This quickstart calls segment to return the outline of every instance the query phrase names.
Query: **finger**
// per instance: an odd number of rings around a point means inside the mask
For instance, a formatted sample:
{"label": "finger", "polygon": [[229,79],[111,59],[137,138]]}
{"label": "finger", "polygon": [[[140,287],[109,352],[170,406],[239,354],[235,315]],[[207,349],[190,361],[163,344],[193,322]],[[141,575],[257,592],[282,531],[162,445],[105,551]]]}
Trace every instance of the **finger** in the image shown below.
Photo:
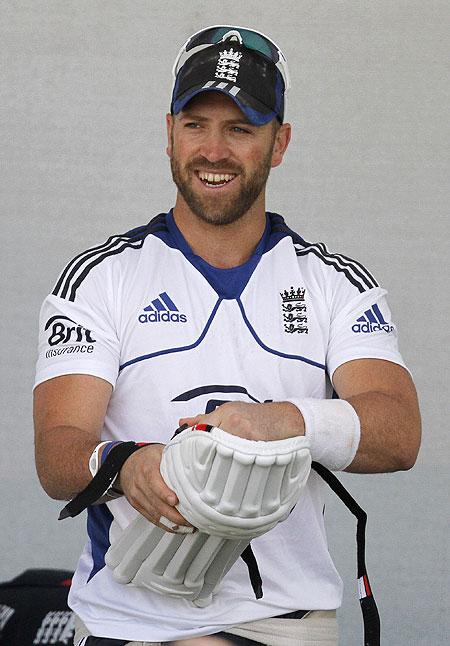
{"label": "finger", "polygon": [[186,425],[190,427],[196,425],[194,424],[200,423],[204,415],[202,415],[198,414],[198,415],[191,417],[181,418],[179,421],[179,425],[180,427],[184,425]]}
{"label": "finger", "polygon": [[153,474],[152,482],[151,483],[151,488],[147,482],[142,490],[143,495],[147,492],[147,496],[149,491],[163,502],[171,507],[175,507],[175,505],[179,502],[176,494],[173,490],[169,488],[160,474]]}
{"label": "finger", "polygon": [[192,524],[174,507],[169,506],[162,503],[157,510],[158,518],[158,522],[161,522],[161,517],[167,520],[166,527],[172,523],[173,525],[186,527],[193,528]]}
{"label": "finger", "polygon": [[159,519],[159,525],[166,529],[175,533],[192,533],[196,530],[193,526],[189,526],[177,524],[173,522],[169,519],[162,515]]}
{"label": "finger", "polygon": [[160,514],[159,511],[152,513],[149,519],[152,523],[165,530],[171,533],[192,533],[196,531],[196,528],[191,525],[184,517],[175,510],[171,509],[167,514]]}
{"label": "finger", "polygon": [[204,414],[199,414],[191,417],[181,418],[179,421],[180,426],[185,424],[189,426],[193,426],[197,424],[208,424],[212,426],[218,426],[223,415],[219,407],[210,413]]}
{"label": "finger", "polygon": [[[152,523],[166,529],[172,529],[172,526],[180,527],[184,527],[192,529],[193,526],[185,519],[173,505],[169,504],[155,494],[155,489],[152,490],[152,494],[150,497],[147,489],[137,489],[134,494],[129,500],[133,507],[148,519]],[[166,523],[160,521],[161,517],[165,519]]]}
{"label": "finger", "polygon": [[171,533],[191,533],[195,531],[195,528],[184,519],[177,511],[170,508],[172,510],[167,512],[167,515],[160,513],[160,510],[153,508],[149,509],[146,505],[140,505],[133,505],[136,510],[149,521],[162,529]]}

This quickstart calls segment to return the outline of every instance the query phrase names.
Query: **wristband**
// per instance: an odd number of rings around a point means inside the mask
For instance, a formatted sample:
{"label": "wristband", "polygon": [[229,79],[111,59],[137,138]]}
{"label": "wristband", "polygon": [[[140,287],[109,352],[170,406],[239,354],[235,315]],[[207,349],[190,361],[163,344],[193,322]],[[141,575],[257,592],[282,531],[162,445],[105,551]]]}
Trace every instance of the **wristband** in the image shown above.
{"label": "wristband", "polygon": [[[119,478],[120,470],[111,482],[110,485],[101,498],[97,500],[94,504],[98,505],[104,502],[108,502],[123,496],[123,491],[114,486]],[[103,449],[101,456],[101,466],[106,460],[108,455],[112,448],[119,444],[123,442],[119,441],[111,441],[106,443],[106,445]],[[139,446],[144,446],[146,443],[139,443]]]}
{"label": "wristband", "polygon": [[349,402],[339,399],[326,399],[301,398],[285,400],[295,405],[303,415],[305,426],[305,436],[310,442],[310,448],[312,459],[333,471],[343,470],[352,462],[356,454],[360,440],[360,420],[354,408]]}
{"label": "wristband", "polygon": [[101,441],[95,448],[90,456],[88,464],[92,477],[95,477],[99,469],[99,450],[107,444],[109,444],[109,441]]}
{"label": "wristband", "polygon": [[90,505],[94,504],[101,499],[108,491],[115,480],[126,460],[136,451],[148,445],[148,443],[138,443],[131,442],[120,442],[112,446],[102,465],[87,487],[76,496],[64,507],[59,516],[59,521],[68,517],[75,517]]}

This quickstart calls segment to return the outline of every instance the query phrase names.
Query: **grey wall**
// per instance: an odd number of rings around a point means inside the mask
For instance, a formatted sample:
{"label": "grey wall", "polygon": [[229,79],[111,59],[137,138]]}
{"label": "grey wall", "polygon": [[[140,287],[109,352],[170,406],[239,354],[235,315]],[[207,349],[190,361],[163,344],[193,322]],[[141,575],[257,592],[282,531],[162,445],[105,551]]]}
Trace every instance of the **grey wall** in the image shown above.
{"label": "grey wall", "polygon": [[[283,166],[273,172],[267,207],[282,213],[306,239],[326,241],[332,249],[363,260],[387,289],[400,331],[401,350],[415,377],[423,410],[424,440],[418,464],[412,472],[377,476],[342,476],[369,515],[368,554],[369,570],[382,615],[385,645],[440,645],[448,641],[449,587],[448,499],[450,464],[447,400],[445,394],[448,360],[446,336],[449,314],[443,276],[448,254],[446,196],[449,90],[444,84],[445,31],[448,3],[436,0],[330,0],[163,2],[137,0],[1,1],[0,42],[3,57],[0,105],[2,225],[1,405],[0,504],[0,581],[31,567],[74,567],[83,541],[84,520],[56,522],[61,505],[46,498],[34,473],[31,402],[39,306],[67,259],[106,236],[144,223],[173,204],[175,195],[165,154],[164,117],[169,98],[171,65],[180,45],[194,31],[205,25],[226,22],[252,26],[269,34],[282,45],[289,61],[293,85],[286,116],[294,125],[294,137]],[[361,645],[361,624],[355,590],[354,521],[346,510],[331,495],[327,513],[331,550],[347,586],[341,616],[343,646]]]}

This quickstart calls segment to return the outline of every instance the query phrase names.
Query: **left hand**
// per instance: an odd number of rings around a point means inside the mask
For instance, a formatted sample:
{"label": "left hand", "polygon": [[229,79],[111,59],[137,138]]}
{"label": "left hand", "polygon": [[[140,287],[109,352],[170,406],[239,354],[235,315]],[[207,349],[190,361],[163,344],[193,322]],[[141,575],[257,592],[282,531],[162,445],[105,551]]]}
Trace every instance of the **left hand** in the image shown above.
{"label": "left hand", "polygon": [[268,441],[278,440],[305,435],[305,430],[303,417],[295,405],[288,402],[250,403],[236,401],[224,403],[212,412],[179,419],[180,426],[184,424],[191,426],[202,423],[218,427],[229,433],[246,439]]}

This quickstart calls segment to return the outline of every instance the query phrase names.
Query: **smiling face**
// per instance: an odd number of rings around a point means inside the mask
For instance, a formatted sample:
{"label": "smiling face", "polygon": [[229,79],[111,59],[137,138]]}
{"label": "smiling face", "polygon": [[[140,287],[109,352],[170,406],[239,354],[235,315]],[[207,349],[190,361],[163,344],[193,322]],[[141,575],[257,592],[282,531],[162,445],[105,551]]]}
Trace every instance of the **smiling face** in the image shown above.
{"label": "smiling face", "polygon": [[170,158],[173,179],[183,200],[192,213],[205,222],[217,225],[230,224],[240,219],[259,199],[264,209],[264,188],[271,168],[280,163],[289,139],[290,130],[288,124],[281,126],[272,122],[261,127],[252,125],[229,97],[217,92],[205,92],[196,97],[176,116],[168,115],[168,154]]}

